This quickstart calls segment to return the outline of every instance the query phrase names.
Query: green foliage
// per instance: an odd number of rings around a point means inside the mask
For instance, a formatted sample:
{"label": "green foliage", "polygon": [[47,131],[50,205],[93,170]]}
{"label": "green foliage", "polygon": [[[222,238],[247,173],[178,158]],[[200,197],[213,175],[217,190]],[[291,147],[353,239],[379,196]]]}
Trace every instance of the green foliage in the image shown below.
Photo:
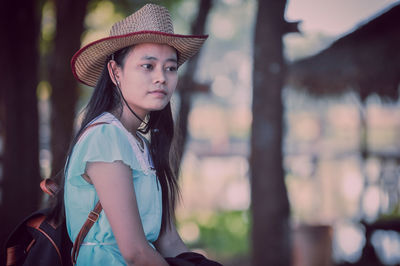
{"label": "green foliage", "polygon": [[397,203],[394,207],[391,212],[381,214],[378,220],[398,220],[400,217],[400,203]]}
{"label": "green foliage", "polygon": [[[249,211],[224,211],[222,212],[207,214],[201,213],[195,214],[189,218],[179,222],[178,227],[183,239],[191,249],[200,249],[204,250],[209,254],[219,258],[230,258],[248,254],[249,248]],[[188,233],[199,234],[195,239],[187,239]],[[187,231],[188,224],[192,232]]]}

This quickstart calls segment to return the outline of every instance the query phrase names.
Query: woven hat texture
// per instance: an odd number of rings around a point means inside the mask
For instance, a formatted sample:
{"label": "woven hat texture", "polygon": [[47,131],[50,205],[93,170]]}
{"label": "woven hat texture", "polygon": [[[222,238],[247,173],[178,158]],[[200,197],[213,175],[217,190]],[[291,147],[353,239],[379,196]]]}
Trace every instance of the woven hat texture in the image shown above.
{"label": "woven hat texture", "polygon": [[197,36],[193,35],[184,35],[174,34],[173,26],[170,14],[166,8],[155,4],[147,4],[131,15],[113,25],[109,36],[90,43],[79,50],[73,57],[71,61],[72,72],[77,80],[89,86],[95,87],[106,62],[108,56],[121,49],[135,44],[144,43],[156,43],[167,44],[175,48],[178,54],[178,67],[191,57],[196,54],[201,47],[208,36],[204,35]]}

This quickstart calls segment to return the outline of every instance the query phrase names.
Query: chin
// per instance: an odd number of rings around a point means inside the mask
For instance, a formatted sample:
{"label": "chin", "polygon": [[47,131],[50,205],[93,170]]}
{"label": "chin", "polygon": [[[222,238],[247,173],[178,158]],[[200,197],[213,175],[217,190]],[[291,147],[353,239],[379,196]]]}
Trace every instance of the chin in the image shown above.
{"label": "chin", "polygon": [[149,108],[149,111],[159,111],[165,108],[168,103],[167,101],[167,103],[159,104],[155,104]]}

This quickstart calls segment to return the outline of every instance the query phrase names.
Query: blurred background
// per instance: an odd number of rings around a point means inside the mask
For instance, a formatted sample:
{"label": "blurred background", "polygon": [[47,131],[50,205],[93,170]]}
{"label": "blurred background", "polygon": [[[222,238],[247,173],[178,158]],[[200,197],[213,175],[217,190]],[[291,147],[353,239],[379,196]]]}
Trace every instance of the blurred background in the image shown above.
{"label": "blurred background", "polygon": [[0,90],[0,153],[0,188],[1,244],[18,221],[41,205],[43,201],[38,184],[41,179],[55,176],[62,168],[71,137],[93,89],[77,83],[73,78],[69,65],[72,55],[85,44],[108,35],[110,26],[148,2],[164,5],[171,11],[175,32],[182,34],[210,34],[199,55],[179,69],[180,83],[172,100],[177,128],[181,136],[177,144],[177,160],[182,196],[177,212],[177,222],[180,234],[190,248],[228,265],[400,265],[400,207],[399,203],[400,123],[399,87],[400,77],[400,1],[390,0],[187,0],[150,1],[118,0],[28,0],[22,3],[7,3],[0,16],[5,32],[0,41],[2,63],[0,67],[3,83]]}

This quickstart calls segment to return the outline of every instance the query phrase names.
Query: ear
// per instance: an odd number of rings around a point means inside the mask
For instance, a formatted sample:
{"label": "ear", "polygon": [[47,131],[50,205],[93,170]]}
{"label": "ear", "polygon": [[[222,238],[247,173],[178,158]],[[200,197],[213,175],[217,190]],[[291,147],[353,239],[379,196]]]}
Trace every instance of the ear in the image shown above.
{"label": "ear", "polygon": [[110,78],[112,82],[116,85],[118,84],[119,86],[119,74],[120,68],[116,62],[117,61],[111,60],[107,63],[107,67]]}

